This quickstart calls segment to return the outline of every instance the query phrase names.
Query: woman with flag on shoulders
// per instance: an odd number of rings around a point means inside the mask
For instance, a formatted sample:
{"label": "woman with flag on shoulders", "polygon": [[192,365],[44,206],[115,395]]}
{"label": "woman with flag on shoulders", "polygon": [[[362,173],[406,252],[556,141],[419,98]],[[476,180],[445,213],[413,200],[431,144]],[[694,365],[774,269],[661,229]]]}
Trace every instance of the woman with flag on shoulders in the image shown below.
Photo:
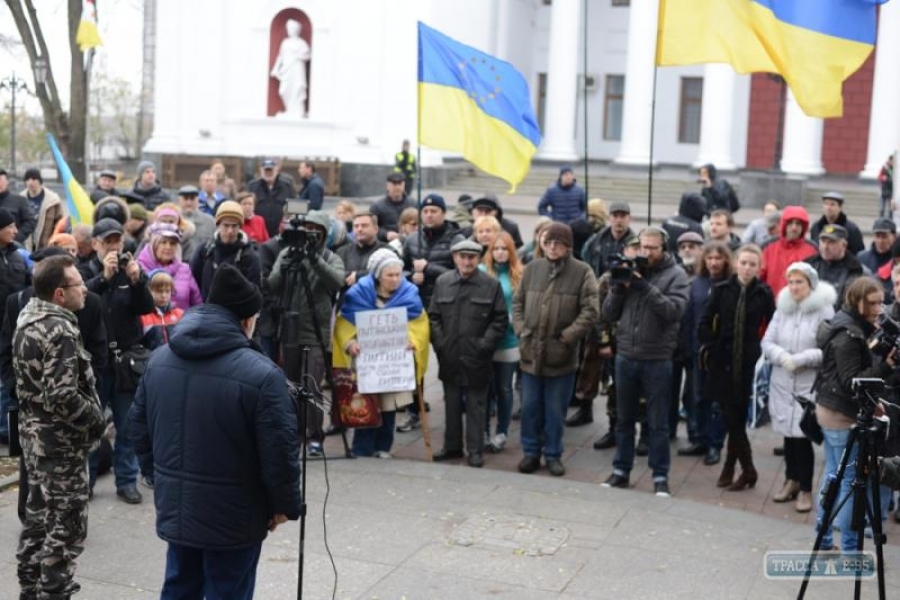
{"label": "woman with flag on shoulders", "polygon": [[[428,364],[430,333],[429,323],[416,286],[402,276],[403,263],[394,251],[384,248],[373,253],[367,264],[369,273],[348,290],[336,321],[333,336],[333,368],[338,369],[355,369],[355,358],[361,353],[357,339],[356,312],[394,308],[405,308],[407,313],[409,337],[408,349],[414,350],[417,386],[421,386]],[[353,455],[383,458],[389,458],[393,441],[396,411],[412,403],[414,398],[412,390],[378,394],[382,422],[380,427],[355,430],[352,445]]]}

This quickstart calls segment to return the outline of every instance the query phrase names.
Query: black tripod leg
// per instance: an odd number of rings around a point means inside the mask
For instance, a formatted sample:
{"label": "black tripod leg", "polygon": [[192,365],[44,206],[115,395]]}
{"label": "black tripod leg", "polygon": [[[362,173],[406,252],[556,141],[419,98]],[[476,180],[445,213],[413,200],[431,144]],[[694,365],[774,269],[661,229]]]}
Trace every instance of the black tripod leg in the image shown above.
{"label": "black tripod leg", "polygon": [[853,446],[857,443],[858,430],[854,428],[850,432],[835,478],[828,483],[822,503],[823,510],[819,528],[798,595],[798,600],[802,600],[808,587],[812,569],[819,552],[825,533],[831,525],[835,517],[846,502],[852,497],[852,493],[844,497],[836,506],[841,485],[849,460]]}
{"label": "black tripod leg", "polygon": [[[300,494],[301,502],[299,536],[298,557],[298,567],[297,600],[302,600],[304,563],[306,518],[307,511],[306,498],[307,464],[307,457],[306,414],[308,398],[301,397],[298,409],[298,417],[300,433],[301,471],[301,487]],[[304,384],[307,370],[308,347],[304,347],[301,352],[301,361],[300,382],[301,388]]]}

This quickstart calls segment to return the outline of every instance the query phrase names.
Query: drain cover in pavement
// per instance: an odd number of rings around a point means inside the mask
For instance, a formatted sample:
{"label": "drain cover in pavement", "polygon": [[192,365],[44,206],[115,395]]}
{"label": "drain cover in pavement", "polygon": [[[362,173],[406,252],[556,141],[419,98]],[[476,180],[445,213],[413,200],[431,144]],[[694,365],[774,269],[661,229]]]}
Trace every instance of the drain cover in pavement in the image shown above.
{"label": "drain cover in pavement", "polygon": [[453,530],[449,536],[451,544],[492,549],[508,549],[511,553],[531,556],[554,555],[569,537],[569,529],[557,523],[528,517],[504,516],[481,516],[468,519]]}

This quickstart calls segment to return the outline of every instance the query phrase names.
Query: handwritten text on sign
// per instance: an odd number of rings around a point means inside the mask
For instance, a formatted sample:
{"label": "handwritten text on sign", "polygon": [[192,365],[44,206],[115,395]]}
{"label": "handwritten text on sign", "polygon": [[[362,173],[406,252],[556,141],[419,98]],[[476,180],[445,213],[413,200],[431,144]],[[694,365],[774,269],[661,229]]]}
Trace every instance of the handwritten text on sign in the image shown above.
{"label": "handwritten text on sign", "polygon": [[356,360],[358,390],[362,393],[377,393],[415,390],[416,385],[413,352],[407,349],[408,339],[407,313],[405,308],[391,308],[378,310],[357,312],[355,316],[357,331],[357,338],[361,351]]}

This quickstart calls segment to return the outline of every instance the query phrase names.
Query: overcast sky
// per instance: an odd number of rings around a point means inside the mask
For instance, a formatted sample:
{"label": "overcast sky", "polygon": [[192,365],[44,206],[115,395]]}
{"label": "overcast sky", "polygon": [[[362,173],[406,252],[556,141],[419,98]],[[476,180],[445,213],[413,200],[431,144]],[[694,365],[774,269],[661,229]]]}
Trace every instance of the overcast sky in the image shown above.
{"label": "overcast sky", "polygon": [[[100,33],[104,45],[96,50],[95,68],[106,68],[110,75],[124,77],[133,83],[135,91],[139,90],[143,23],[143,0],[96,0]],[[51,57],[51,64],[60,94],[63,98],[64,108],[68,108],[68,95],[70,58],[67,39],[67,0],[33,0]],[[31,70],[24,47],[20,45],[12,50],[0,49],[0,77],[6,78],[14,72],[28,82],[29,89],[33,89]],[[18,40],[18,32],[8,7],[5,2],[0,5],[0,30]],[[26,94],[17,96],[17,104],[30,112],[39,112],[39,102]],[[0,105],[6,105],[9,100],[9,93],[4,91],[0,93]]]}

